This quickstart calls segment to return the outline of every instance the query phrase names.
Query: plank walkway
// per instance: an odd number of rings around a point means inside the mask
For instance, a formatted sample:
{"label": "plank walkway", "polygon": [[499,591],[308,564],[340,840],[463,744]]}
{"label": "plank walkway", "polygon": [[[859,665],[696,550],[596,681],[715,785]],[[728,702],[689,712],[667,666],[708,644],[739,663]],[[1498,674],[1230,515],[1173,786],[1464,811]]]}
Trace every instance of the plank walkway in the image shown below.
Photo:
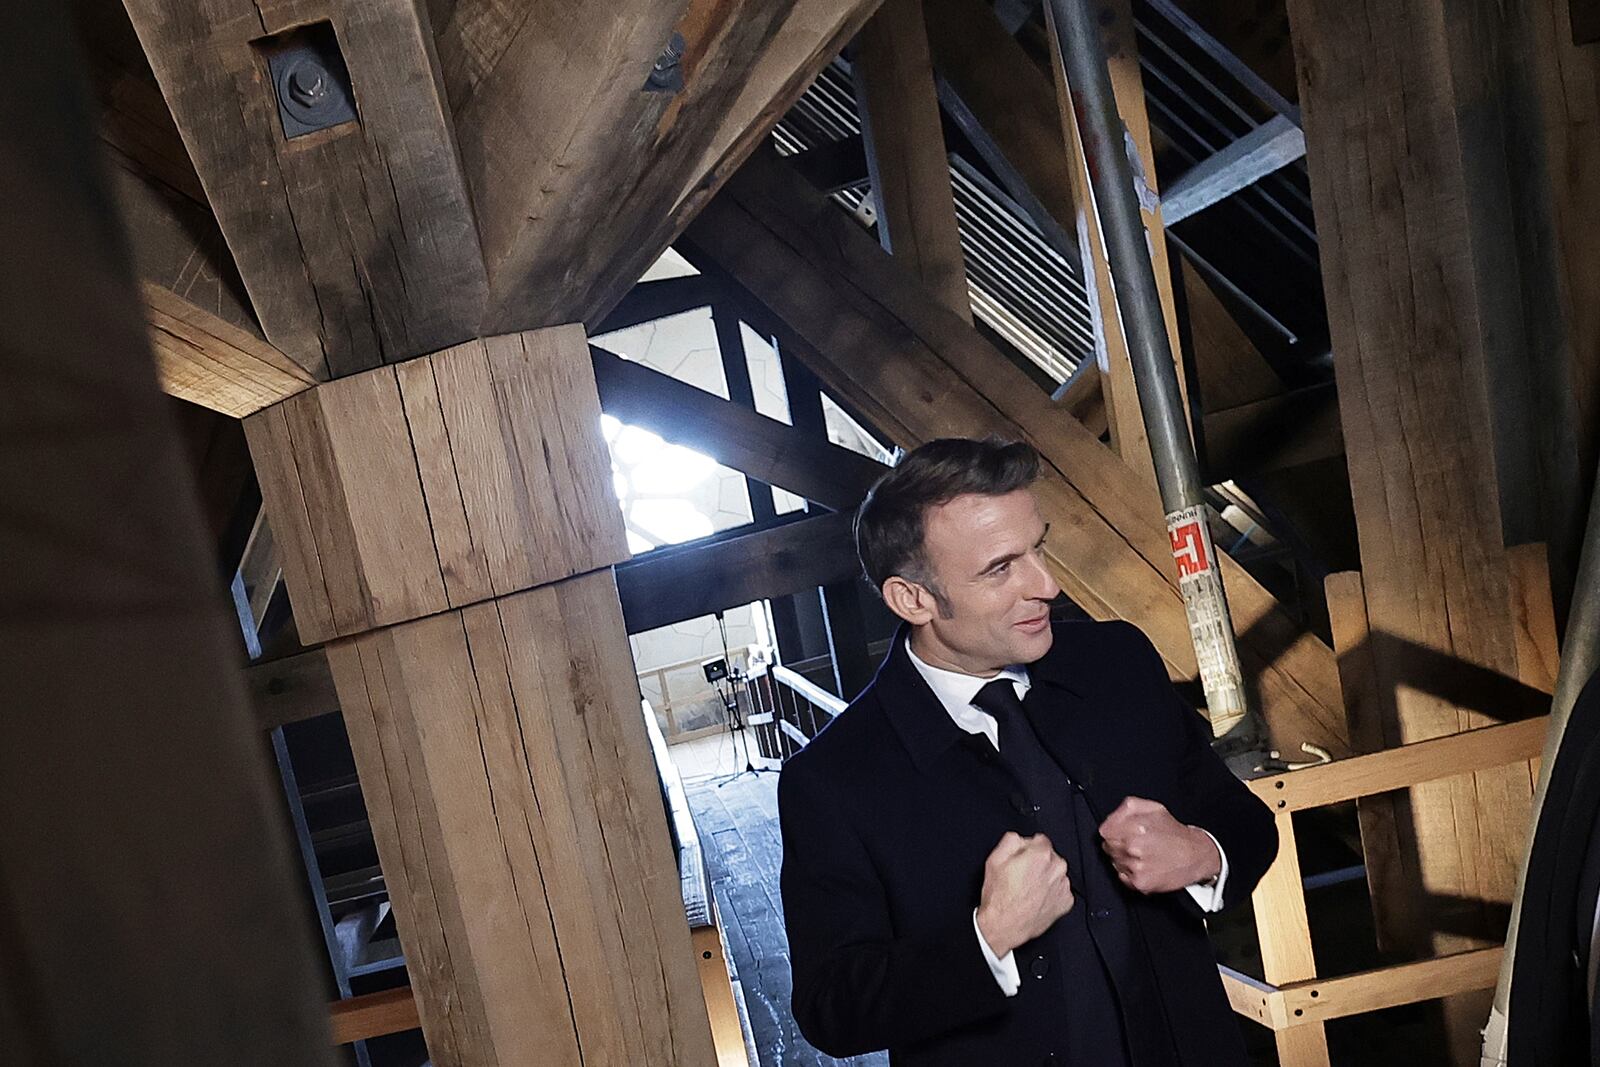
{"label": "plank walkway", "polygon": [[886,1067],[888,1059],[883,1053],[838,1060],[816,1051],[800,1034],[790,1012],[791,979],[779,888],[779,872],[782,853],[776,801],[777,773],[685,780],[686,793],[704,848],[729,947],[743,990],[761,1067]]}

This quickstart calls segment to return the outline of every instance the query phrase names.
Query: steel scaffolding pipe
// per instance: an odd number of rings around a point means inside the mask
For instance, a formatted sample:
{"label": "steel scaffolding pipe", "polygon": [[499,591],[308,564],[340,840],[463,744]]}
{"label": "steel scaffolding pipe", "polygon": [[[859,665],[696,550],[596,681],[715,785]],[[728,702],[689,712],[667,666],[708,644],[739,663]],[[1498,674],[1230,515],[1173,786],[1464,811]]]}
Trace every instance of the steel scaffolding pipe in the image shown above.
{"label": "steel scaffolding pipe", "polygon": [[1206,518],[1198,465],[1190,436],[1130,161],[1131,141],[1118,114],[1109,69],[1088,0],[1047,0],[1046,17],[1057,42],[1087,165],[1093,202],[1107,256],[1117,310],[1131,359],[1132,369],[1212,726],[1227,748],[1247,758],[1270,746],[1263,719],[1247,703],[1231,618]]}

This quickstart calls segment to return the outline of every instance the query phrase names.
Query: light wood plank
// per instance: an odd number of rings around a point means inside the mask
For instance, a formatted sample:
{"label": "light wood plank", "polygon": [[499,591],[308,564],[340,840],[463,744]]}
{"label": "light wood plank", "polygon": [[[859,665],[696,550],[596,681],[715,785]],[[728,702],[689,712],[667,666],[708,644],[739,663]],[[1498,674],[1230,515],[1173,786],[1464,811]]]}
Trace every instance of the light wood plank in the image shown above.
{"label": "light wood plank", "polygon": [[330,1023],[334,1044],[344,1044],[419,1028],[420,1021],[413,993],[408,986],[333,1002],[329,1007]]}
{"label": "light wood plank", "polygon": [[239,419],[312,387],[316,379],[253,332],[232,325],[187,302],[167,290],[147,283],[143,287],[145,313],[161,386],[170,395]]}
{"label": "light wood plank", "polygon": [[[1296,838],[1290,812],[1280,809],[1274,814],[1279,844],[1277,857],[1254,891],[1252,901],[1266,982],[1274,986],[1316,977],[1316,967],[1305,902]],[[1328,1067],[1329,1061],[1324,1028],[1318,1021],[1274,1033],[1281,1067]]]}
{"label": "light wood plank", "polygon": [[743,1031],[730,980],[728,959],[720,922],[692,930],[692,939],[702,988],[709,1012],[715,1049],[717,1067],[750,1067]]}
{"label": "light wood plank", "polygon": [[1249,1019],[1269,1029],[1278,1030],[1284,1027],[1282,997],[1276,987],[1220,964],[1218,970],[1230,1007],[1234,1013]]}
{"label": "light wood plank", "polygon": [[1521,764],[1542,753],[1549,717],[1543,717],[1466,731],[1283,774],[1255,779],[1247,785],[1278,812],[1295,812],[1454,776],[1471,774],[1511,764]]}
{"label": "light wood plank", "polygon": [[1290,1026],[1308,1024],[1461,993],[1488,989],[1494,985],[1504,950],[1498,946],[1330,978],[1286,983],[1280,988],[1284,1009]]}

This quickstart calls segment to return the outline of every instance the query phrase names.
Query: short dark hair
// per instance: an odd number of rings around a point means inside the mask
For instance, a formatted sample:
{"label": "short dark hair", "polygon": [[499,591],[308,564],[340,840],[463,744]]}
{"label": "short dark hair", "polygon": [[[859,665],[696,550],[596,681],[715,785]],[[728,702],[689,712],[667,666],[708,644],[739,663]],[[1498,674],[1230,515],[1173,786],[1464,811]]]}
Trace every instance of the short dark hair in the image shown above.
{"label": "short dark hair", "polygon": [[1039,476],[1039,454],[1030,444],[990,438],[979,440],[960,438],[934,439],[913,450],[876,482],[857,511],[854,527],[857,550],[868,581],[879,591],[888,578],[898,575],[930,589],[943,608],[943,595],[933,582],[924,548],[924,527],[927,510],[966,494],[999,496],[1030,486]]}

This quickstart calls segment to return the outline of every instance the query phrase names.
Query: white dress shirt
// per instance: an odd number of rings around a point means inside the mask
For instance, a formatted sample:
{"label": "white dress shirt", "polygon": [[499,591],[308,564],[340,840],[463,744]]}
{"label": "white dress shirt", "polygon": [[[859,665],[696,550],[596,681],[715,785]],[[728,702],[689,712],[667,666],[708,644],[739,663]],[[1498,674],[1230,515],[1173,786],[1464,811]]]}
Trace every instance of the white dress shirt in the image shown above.
{"label": "white dress shirt", "polygon": [[[932,666],[921,659],[912,649],[908,638],[906,645],[910,660],[956,725],[967,733],[984,735],[999,751],[998,724],[993,715],[973,705],[972,701],[982,687],[995,679],[982,678]],[[1013,951],[999,958],[985,940],[977,923],[977,908],[973,912],[973,926],[984,958],[1005,995],[1014,996],[1020,987],[1020,977]],[[1186,888],[1199,906],[1208,913],[1220,910],[1223,900],[1223,890],[1228,874],[1228,859],[1213,835],[1201,828],[1216,846],[1221,862],[1220,872],[1212,884],[1197,883]],[[1003,669],[996,677],[1012,680],[1018,699],[1023,698],[1031,685],[1026,667],[1018,665]]]}

